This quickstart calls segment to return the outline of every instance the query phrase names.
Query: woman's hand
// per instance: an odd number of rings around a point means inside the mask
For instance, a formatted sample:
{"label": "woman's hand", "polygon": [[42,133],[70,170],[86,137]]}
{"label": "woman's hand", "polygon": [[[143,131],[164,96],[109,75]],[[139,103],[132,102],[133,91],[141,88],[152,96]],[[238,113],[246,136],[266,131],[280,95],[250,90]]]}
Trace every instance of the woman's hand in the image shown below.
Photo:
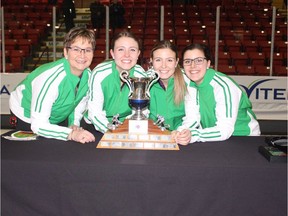
{"label": "woman's hand", "polygon": [[83,130],[83,128],[76,125],[72,125],[69,127],[73,130]]}
{"label": "woman's hand", "polygon": [[181,132],[177,131],[172,131],[171,133],[172,137],[178,144],[183,145],[188,145],[191,139],[191,135],[192,136],[190,131],[186,129],[182,130]]}
{"label": "woman's hand", "polygon": [[90,142],[94,142],[95,140],[95,138],[93,134],[88,131],[78,127],[69,134],[68,139],[71,140],[79,142],[83,144],[86,143]]}

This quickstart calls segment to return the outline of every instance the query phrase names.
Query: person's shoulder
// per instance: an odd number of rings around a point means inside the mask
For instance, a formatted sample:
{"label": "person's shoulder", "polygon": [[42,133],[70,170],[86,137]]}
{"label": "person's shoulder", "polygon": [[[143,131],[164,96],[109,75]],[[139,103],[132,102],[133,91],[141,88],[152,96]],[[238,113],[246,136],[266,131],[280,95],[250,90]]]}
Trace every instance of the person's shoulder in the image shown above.
{"label": "person's shoulder", "polygon": [[55,61],[43,64],[38,67],[31,72],[27,77],[29,77],[29,79],[33,79],[37,77],[42,77],[41,79],[47,80],[47,77],[53,76],[58,78],[62,78],[66,76],[66,74],[63,60],[61,59]]}
{"label": "person's shoulder", "polygon": [[37,68],[34,70],[40,70],[44,71],[49,70],[54,70],[52,69],[56,67],[58,68],[63,67],[64,69],[64,64],[65,60],[66,59],[62,58],[60,59],[59,59],[55,61],[46,63],[41,65]]}
{"label": "person's shoulder", "polygon": [[92,73],[101,73],[112,70],[112,62],[114,61],[110,60],[106,60],[102,62],[97,65],[96,66],[92,71]]}
{"label": "person's shoulder", "polygon": [[225,83],[233,86],[234,85],[238,86],[237,82],[230,76],[221,72],[215,71],[215,73],[214,77],[217,79],[219,79],[225,82]]}
{"label": "person's shoulder", "polygon": [[141,65],[137,64],[134,66],[134,75],[138,74],[139,75],[146,77],[147,75],[147,73]]}
{"label": "person's shoulder", "polygon": [[144,68],[140,65],[139,64],[135,64],[134,68],[135,66],[135,70],[140,71],[144,71],[145,72]]}
{"label": "person's shoulder", "polygon": [[189,85],[191,81],[187,76],[185,73],[182,73],[184,81],[188,87],[188,85]]}

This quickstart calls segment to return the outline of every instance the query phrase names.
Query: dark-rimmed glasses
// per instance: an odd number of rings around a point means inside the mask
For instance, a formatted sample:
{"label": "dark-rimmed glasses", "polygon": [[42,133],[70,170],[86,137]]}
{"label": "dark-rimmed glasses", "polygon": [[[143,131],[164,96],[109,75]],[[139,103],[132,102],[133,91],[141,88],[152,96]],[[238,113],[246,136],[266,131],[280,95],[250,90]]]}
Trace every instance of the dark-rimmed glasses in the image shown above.
{"label": "dark-rimmed glasses", "polygon": [[94,50],[92,48],[88,48],[84,49],[77,47],[68,47],[66,48],[71,49],[71,51],[75,53],[80,54],[81,54],[83,50],[84,54],[93,54]]}
{"label": "dark-rimmed glasses", "polygon": [[193,61],[195,65],[202,65],[206,59],[205,57],[196,57],[198,58],[190,59],[184,59],[183,61],[183,65],[186,66],[190,66],[192,63]]}

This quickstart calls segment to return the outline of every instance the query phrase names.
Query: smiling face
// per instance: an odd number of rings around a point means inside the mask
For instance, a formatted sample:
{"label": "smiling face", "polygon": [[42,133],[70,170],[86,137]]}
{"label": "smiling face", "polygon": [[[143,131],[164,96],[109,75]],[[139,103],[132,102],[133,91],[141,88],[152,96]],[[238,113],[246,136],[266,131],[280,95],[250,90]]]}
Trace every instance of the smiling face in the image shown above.
{"label": "smiling face", "polygon": [[[65,57],[68,61],[70,65],[71,73],[77,76],[81,75],[83,71],[91,65],[93,59],[93,55],[94,51],[92,47],[92,44],[88,42],[88,40],[81,37],[79,37],[75,39],[75,41],[68,47],[70,48],[64,48],[64,55]],[[87,51],[91,51],[92,49],[92,52],[87,52]],[[88,50],[84,51],[83,49]]]}
{"label": "smiling face", "polygon": [[117,70],[120,72],[124,70],[129,70],[136,65],[140,52],[138,44],[133,38],[124,36],[119,38],[115,41],[114,49],[112,50],[111,48],[110,53],[112,57],[115,61]]}
{"label": "smiling face", "polygon": [[196,49],[191,49],[193,50],[188,50],[184,53],[183,57],[183,66],[185,73],[189,79],[193,81],[198,85],[203,81],[206,71],[210,66],[211,61],[209,60],[204,59],[202,63],[200,64],[196,64],[195,61],[191,61],[191,63],[186,65],[184,63],[187,59],[193,60],[200,57],[205,58],[204,52],[202,50]]}
{"label": "smiling face", "polygon": [[178,63],[178,57],[176,60],[176,55],[174,51],[173,51],[169,48],[162,48],[160,49],[156,49],[153,53],[153,57],[150,59],[152,63],[153,67],[154,70],[159,74],[160,78],[165,85],[166,86],[167,86],[169,78],[174,76],[175,69]]}

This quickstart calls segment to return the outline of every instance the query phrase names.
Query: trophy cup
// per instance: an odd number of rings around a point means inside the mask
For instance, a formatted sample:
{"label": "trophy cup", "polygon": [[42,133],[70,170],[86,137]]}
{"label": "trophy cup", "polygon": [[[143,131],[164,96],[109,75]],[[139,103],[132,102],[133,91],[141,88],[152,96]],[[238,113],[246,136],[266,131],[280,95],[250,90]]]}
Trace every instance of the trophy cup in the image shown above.
{"label": "trophy cup", "polygon": [[129,71],[123,71],[120,73],[120,77],[123,82],[127,83],[129,90],[128,100],[133,110],[133,112],[130,118],[126,119],[122,122],[119,119],[119,114],[114,115],[112,121],[108,125],[108,130],[102,137],[96,148],[135,149],[144,149],[179,150],[179,147],[171,135],[171,133],[168,129],[169,125],[165,123],[164,117],[159,115],[157,116],[157,120],[154,124],[152,120],[147,118],[143,112],[150,102],[150,87],[159,79],[159,75],[155,72],[151,70],[151,74],[150,77],[129,77]]}
{"label": "trophy cup", "polygon": [[[154,70],[150,77],[129,77],[129,72],[127,71],[123,71],[120,73],[120,77],[123,82],[126,82],[130,90],[129,96],[129,103],[135,111],[135,112],[131,117],[129,121],[129,131],[131,132],[135,132],[137,131],[131,129],[133,128],[137,128],[138,132],[136,133],[145,133],[145,131],[148,131],[148,122],[147,118],[143,113],[143,109],[148,106],[148,105],[150,101],[150,95],[149,91],[152,85],[159,79],[159,76]],[[130,123],[134,125],[130,127]],[[143,132],[140,131],[143,129]]]}

